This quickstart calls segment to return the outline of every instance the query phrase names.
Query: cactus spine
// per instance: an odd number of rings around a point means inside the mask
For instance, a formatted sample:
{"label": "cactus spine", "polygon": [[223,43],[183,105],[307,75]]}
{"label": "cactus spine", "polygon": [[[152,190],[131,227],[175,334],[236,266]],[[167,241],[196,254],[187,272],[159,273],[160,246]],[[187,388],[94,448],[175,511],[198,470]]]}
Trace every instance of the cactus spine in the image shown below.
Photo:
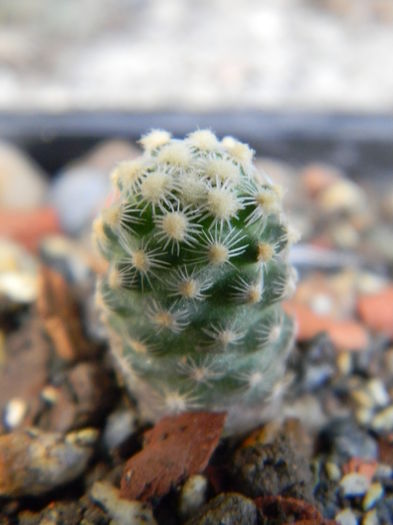
{"label": "cactus spine", "polygon": [[93,230],[96,243],[109,264],[108,272],[98,284],[98,297],[111,332],[113,352],[119,367],[144,416],[153,420],[165,414],[196,409],[229,411],[229,427],[244,419],[258,417],[261,401],[271,394],[283,375],[286,355],[293,336],[293,324],[279,304],[293,286],[293,272],[286,260],[292,234],[282,210],[280,189],[257,171],[252,162],[253,150],[229,136],[220,141],[210,130],[198,130],[182,140],[173,139],[167,131],[155,130],[140,139],[145,153],[136,160],[123,162],[113,171],[114,201],[95,221]]}

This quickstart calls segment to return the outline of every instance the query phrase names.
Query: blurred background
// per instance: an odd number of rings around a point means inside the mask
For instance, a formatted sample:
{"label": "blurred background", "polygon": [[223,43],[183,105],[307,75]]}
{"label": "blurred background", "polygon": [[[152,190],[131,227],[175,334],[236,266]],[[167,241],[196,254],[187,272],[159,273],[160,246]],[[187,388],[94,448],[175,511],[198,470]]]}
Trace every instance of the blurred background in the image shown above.
{"label": "blurred background", "polygon": [[393,48],[393,0],[108,0],[99,4],[94,0],[0,0],[0,236],[20,243],[29,250],[37,251],[51,235],[69,236],[87,245],[91,223],[110,190],[109,173],[120,160],[139,155],[137,139],[152,128],[164,128],[181,137],[197,127],[213,129],[219,137],[231,134],[249,143],[255,149],[257,163],[287,188],[287,206],[310,251],[294,251],[299,264],[324,264],[323,258],[315,256],[315,245],[367,258],[392,266],[393,252],[393,68],[389,66]]}
{"label": "blurred background", "polygon": [[94,0],[1,0],[0,5],[0,108],[4,110],[47,110],[53,112],[78,109],[147,110],[168,109],[201,111],[238,108],[329,111],[384,112],[393,110],[393,68],[388,66],[389,53],[393,50],[393,2],[389,0],[108,0],[99,4]]}

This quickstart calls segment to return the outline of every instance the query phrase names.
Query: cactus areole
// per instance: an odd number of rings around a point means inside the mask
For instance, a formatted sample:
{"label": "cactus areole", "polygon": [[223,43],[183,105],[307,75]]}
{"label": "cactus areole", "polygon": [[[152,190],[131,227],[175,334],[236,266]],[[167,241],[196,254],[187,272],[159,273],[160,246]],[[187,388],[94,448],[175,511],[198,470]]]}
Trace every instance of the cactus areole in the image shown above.
{"label": "cactus areole", "polygon": [[229,136],[220,141],[210,130],[198,130],[179,141],[163,130],[154,130],[139,140],[145,151],[138,159],[121,162],[112,173],[113,202],[94,222],[93,235],[100,251],[109,264],[108,273],[98,282],[97,297],[109,329],[113,354],[119,370],[145,419],[155,420],[167,414],[192,410],[226,411],[228,431],[238,431],[256,424],[263,413],[262,408],[282,384],[286,357],[293,338],[293,323],[283,310],[280,303],[294,287],[294,273],[287,261],[288,248],[294,237],[282,209],[280,188],[254,166],[252,149]]}

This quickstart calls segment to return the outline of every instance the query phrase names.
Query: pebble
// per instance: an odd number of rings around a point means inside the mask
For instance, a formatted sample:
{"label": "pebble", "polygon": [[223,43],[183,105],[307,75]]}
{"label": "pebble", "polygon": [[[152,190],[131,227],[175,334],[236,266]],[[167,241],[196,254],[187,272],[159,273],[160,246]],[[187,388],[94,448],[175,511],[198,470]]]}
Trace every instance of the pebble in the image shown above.
{"label": "pebble", "polygon": [[4,426],[9,430],[12,430],[18,427],[23,421],[28,409],[28,406],[24,399],[18,398],[11,398],[8,402],[4,410],[3,421]]}
{"label": "pebble", "polygon": [[206,477],[202,475],[194,475],[187,479],[182,487],[179,498],[179,514],[184,519],[190,518],[194,514],[199,511],[202,506],[206,503],[208,485],[208,481]]}
{"label": "pebble", "polygon": [[236,525],[257,525],[259,522],[257,509],[255,503],[251,500],[238,493],[222,493],[214,498],[190,519],[186,523],[186,525],[211,525],[215,524]]}
{"label": "pebble", "polygon": [[337,514],[336,513],[335,519],[339,525],[358,525],[358,521],[355,514],[354,514],[352,510],[348,508],[348,509],[343,510]]}
{"label": "pebble", "polygon": [[137,431],[137,417],[135,412],[130,409],[120,409],[111,413],[107,418],[103,434],[103,442],[106,448],[110,451],[121,445],[123,443]]}
{"label": "pebble", "polygon": [[373,418],[371,422],[371,426],[376,432],[383,431],[389,431],[393,430],[393,404],[377,413]]}
{"label": "pebble", "polygon": [[112,520],[113,525],[158,525],[153,515],[151,507],[148,504],[137,501],[131,501],[120,498],[118,489],[106,482],[96,481],[92,487],[90,493],[90,498],[96,503],[102,506],[106,511]]}
{"label": "pebble", "polygon": [[362,502],[362,506],[364,510],[369,510],[375,505],[377,501],[383,497],[384,493],[384,489],[380,482],[376,482],[371,484]]}
{"label": "pebble", "polygon": [[393,477],[393,469],[390,465],[383,463],[378,463],[377,468],[375,474],[375,478],[377,479],[384,480],[389,479]]}
{"label": "pebble", "polygon": [[368,460],[375,460],[378,455],[378,447],[376,441],[364,431],[360,429],[353,419],[345,418],[339,418],[331,421],[322,432],[330,446],[331,450],[335,452],[339,455],[347,458],[358,457]]}
{"label": "pebble", "polygon": [[362,525],[379,525],[380,522],[378,517],[377,510],[373,509],[364,514],[362,521]]}
{"label": "pebble", "polygon": [[351,373],[352,369],[352,356],[351,352],[343,351],[338,353],[336,361],[337,366],[339,370],[342,375],[348,375]]}
{"label": "pebble", "polygon": [[108,173],[99,170],[93,167],[82,164],[68,167],[63,170],[57,177],[52,185],[50,196],[50,201],[57,211],[59,216],[60,223],[64,231],[71,235],[77,235],[81,233],[83,229],[90,225],[97,211],[103,204],[109,192],[110,184]]}
{"label": "pebble", "polygon": [[355,183],[346,179],[342,179],[334,182],[322,190],[318,196],[318,203],[321,211],[327,213],[352,212],[365,206],[366,199],[363,190]]}
{"label": "pebble", "polygon": [[5,272],[0,274],[0,295],[4,295],[13,302],[22,304],[25,303],[33,303],[38,294],[38,285],[37,276],[20,272]]}
{"label": "pebble", "polygon": [[372,397],[376,405],[381,406],[385,406],[389,403],[390,399],[389,395],[383,382],[380,378],[374,378],[369,380],[367,384],[368,391]]}
{"label": "pebble", "polygon": [[46,493],[57,487],[75,479],[83,473],[93,453],[98,436],[98,430],[89,428],[79,431],[72,432],[64,436],[60,433],[48,433],[35,429],[14,432],[0,436],[0,496],[12,497],[31,496],[38,496]]}
{"label": "pebble", "polygon": [[370,484],[366,476],[359,474],[355,472],[347,474],[342,478],[339,484],[342,490],[344,497],[350,498],[364,495],[368,489]]}
{"label": "pebble", "polygon": [[339,467],[336,463],[330,462],[326,462],[325,465],[325,469],[328,476],[330,480],[335,481],[337,481],[341,479],[341,471]]}
{"label": "pebble", "polygon": [[43,202],[46,197],[48,185],[46,176],[40,168],[24,153],[16,147],[4,142],[0,142],[0,209],[19,210],[24,210],[24,211],[42,206]]}

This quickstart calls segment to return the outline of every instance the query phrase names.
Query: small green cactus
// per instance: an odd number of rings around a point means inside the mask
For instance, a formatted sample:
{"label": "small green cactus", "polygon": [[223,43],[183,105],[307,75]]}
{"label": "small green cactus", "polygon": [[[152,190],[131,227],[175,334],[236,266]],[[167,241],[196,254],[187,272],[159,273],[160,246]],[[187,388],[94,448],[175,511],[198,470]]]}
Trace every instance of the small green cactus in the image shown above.
{"label": "small green cactus", "polygon": [[154,130],[140,139],[145,152],[139,159],[120,163],[112,175],[115,201],[95,220],[93,231],[96,243],[109,265],[108,272],[98,284],[97,295],[110,330],[113,352],[120,370],[144,417],[153,421],[166,414],[198,409],[228,412],[228,428],[237,429],[255,423],[260,415],[261,402],[273,393],[283,376],[286,355],[293,338],[293,323],[283,311],[280,302],[294,286],[294,272],[287,262],[288,247],[294,236],[284,217],[281,202],[281,190],[257,170],[252,162],[254,152],[246,145],[228,136],[221,141],[209,130],[197,130],[182,140],[173,139],[167,131]]}

